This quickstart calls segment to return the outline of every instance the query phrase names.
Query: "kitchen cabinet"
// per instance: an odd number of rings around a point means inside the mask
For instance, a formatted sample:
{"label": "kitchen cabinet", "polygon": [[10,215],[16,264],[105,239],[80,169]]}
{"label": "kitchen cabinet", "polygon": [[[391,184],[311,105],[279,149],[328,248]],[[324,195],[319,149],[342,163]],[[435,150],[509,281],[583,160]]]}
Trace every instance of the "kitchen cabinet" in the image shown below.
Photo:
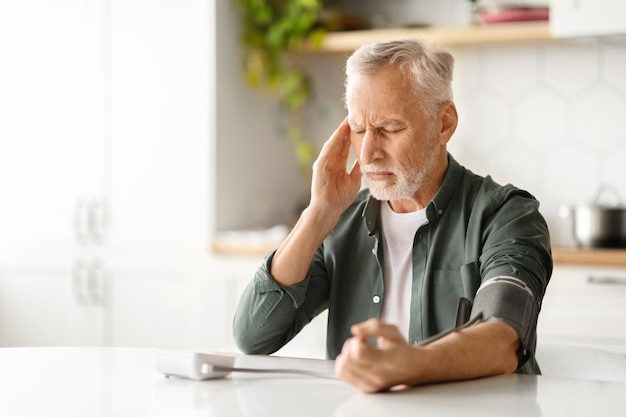
{"label": "kitchen cabinet", "polygon": [[[177,348],[234,352],[238,351],[232,333],[232,320],[242,292],[252,280],[257,269],[263,260],[263,255],[225,255],[203,260],[156,261],[148,271],[142,266],[110,261],[111,269],[106,286],[107,310],[106,324],[107,330],[107,345],[118,346]],[[319,316],[278,353],[282,355],[325,359],[326,320],[327,316],[325,312]]]}
{"label": "kitchen cabinet", "polygon": [[213,262],[207,261],[180,261],[155,262],[150,269],[141,264],[131,265],[110,261],[110,280],[108,288],[107,340],[109,345],[116,346],[178,348],[205,350],[224,350],[225,323],[229,320],[225,316],[224,280],[217,274]]}
{"label": "kitchen cabinet", "polygon": [[545,296],[538,326],[539,342],[560,342],[602,346],[610,349],[626,351],[626,310],[625,306],[626,296],[626,268],[616,267],[556,265]]}
{"label": "kitchen cabinet", "polygon": [[219,295],[219,289],[202,294],[207,299],[197,299],[202,293],[196,289],[211,279],[209,263],[205,250],[209,241],[211,145],[210,118],[210,59],[211,49],[208,22],[209,10],[202,2],[182,3],[174,1],[112,1],[110,37],[111,41],[111,124],[107,193],[108,220],[104,244],[106,267],[110,279],[107,329],[108,343],[113,345],[181,347],[209,343],[216,308],[210,298]]}
{"label": "kitchen cabinet", "polygon": [[590,36],[622,34],[626,33],[626,24],[622,17],[626,11],[626,3],[610,0],[550,0],[550,27],[555,36]]}
{"label": "kitchen cabinet", "polygon": [[209,221],[212,217],[212,185],[209,181],[214,165],[212,158],[212,108],[213,46],[210,42],[209,3],[139,0],[113,0],[111,8],[111,127],[107,175],[106,198],[110,217],[106,245],[118,254],[138,249],[161,255],[203,253],[208,244]]}
{"label": "kitchen cabinet", "polygon": [[101,142],[102,113],[101,109],[102,85],[97,79],[98,60],[101,50],[91,28],[98,22],[84,6],[85,0],[62,0],[54,3],[41,0],[30,0],[22,2],[3,2],[0,6],[0,53],[3,63],[0,68],[0,180],[0,263],[21,261],[32,256],[41,262],[47,257],[56,258],[58,253],[66,253],[74,248],[76,241],[72,222],[79,200],[87,189],[97,183],[94,179],[103,166],[92,159],[96,141]]}
{"label": "kitchen cabinet", "polygon": [[84,287],[67,278],[79,271],[70,271],[66,268],[34,267],[27,271],[23,268],[0,275],[0,346],[121,346],[208,349],[213,350],[233,349],[231,323],[234,306],[227,303],[227,273],[219,268],[214,260],[201,259],[155,260],[148,267],[144,262],[126,258],[118,259],[111,257],[100,270],[98,280]]}
{"label": "kitchen cabinet", "polygon": [[21,2],[1,2],[0,7],[0,53],[3,63],[0,67],[0,236],[0,344],[39,344],[47,340],[65,344],[96,344],[101,342],[101,311],[89,300],[96,292],[87,293],[88,287],[94,287],[98,272],[83,245],[95,226],[94,218],[88,219],[91,195],[101,195],[103,167],[101,158],[93,158],[102,144],[103,98],[101,33],[102,22],[92,3],[81,0],[63,0],[56,2],[30,0]]}
{"label": "kitchen cabinet", "polygon": [[[0,298],[0,345],[89,345],[134,342],[136,335],[110,327],[124,324],[117,313],[132,310],[121,302],[133,300],[136,311],[142,313],[140,294],[163,295],[164,302],[178,302],[198,273],[186,268],[155,270],[157,264],[202,263],[207,257],[205,250],[209,241],[212,200],[212,104],[213,62],[212,5],[205,2],[126,0],[31,0],[0,3],[0,92]],[[155,321],[164,318],[155,309],[138,317]]]}
{"label": "kitchen cabinet", "polygon": [[[93,346],[103,344],[104,310],[94,293],[80,292],[72,280],[73,272],[69,266],[55,268],[48,265],[27,267],[21,267],[14,271],[5,269],[0,274],[0,346],[76,345]],[[84,287],[81,291],[87,291]]]}

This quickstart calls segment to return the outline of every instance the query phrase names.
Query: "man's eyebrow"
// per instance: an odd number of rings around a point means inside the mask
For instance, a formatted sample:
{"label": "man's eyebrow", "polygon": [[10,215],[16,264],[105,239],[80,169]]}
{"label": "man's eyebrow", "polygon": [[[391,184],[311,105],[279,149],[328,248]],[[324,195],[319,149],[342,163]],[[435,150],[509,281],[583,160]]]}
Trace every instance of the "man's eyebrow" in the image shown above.
{"label": "man's eyebrow", "polygon": [[[375,127],[382,127],[390,125],[401,125],[405,123],[404,121],[397,119],[385,119],[380,121],[375,124]],[[363,125],[353,120],[348,119],[348,124],[353,127],[363,127]]]}

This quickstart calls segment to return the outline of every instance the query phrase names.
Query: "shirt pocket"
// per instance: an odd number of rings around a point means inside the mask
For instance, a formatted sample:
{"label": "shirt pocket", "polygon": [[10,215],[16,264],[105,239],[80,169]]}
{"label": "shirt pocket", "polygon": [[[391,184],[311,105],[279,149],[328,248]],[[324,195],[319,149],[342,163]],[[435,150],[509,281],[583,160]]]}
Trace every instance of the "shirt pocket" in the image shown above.
{"label": "shirt pocket", "polygon": [[460,269],[460,277],[463,287],[463,296],[471,301],[473,301],[482,281],[478,264],[477,262],[473,262],[462,265]]}
{"label": "shirt pocket", "polygon": [[436,321],[439,330],[453,326],[455,322],[457,305],[460,297],[464,297],[464,288],[460,269],[441,269],[433,271],[433,278],[430,297],[430,303],[435,312]]}
{"label": "shirt pocket", "polygon": [[476,262],[463,265],[457,269],[441,269],[433,271],[433,280],[431,289],[432,305],[435,311],[436,321],[439,328],[445,328],[453,326],[456,321],[456,315],[460,297],[464,297],[473,302],[476,292],[480,285],[480,279],[478,267]]}

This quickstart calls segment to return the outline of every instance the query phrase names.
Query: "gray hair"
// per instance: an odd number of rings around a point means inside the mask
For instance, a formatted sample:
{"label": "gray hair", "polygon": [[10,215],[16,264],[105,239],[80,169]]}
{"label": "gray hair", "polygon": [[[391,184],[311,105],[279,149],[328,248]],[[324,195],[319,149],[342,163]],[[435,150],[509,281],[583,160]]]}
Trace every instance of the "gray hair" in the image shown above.
{"label": "gray hair", "polygon": [[412,98],[416,100],[426,114],[433,117],[441,104],[452,101],[453,97],[451,85],[453,76],[454,58],[449,52],[444,50],[437,45],[426,43],[416,39],[401,40],[375,43],[361,46],[348,58],[345,71],[346,75],[345,84],[346,88],[351,76],[359,74],[370,74],[385,65],[398,65],[401,69],[408,68],[413,90]]}

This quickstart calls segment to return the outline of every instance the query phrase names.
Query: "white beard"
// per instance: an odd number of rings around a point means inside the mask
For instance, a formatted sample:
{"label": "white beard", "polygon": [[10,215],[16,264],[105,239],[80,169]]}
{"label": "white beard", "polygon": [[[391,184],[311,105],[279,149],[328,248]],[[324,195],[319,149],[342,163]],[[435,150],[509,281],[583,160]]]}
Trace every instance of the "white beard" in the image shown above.
{"label": "white beard", "polygon": [[390,180],[378,181],[372,181],[366,176],[371,194],[377,199],[381,201],[390,201],[414,198],[425,182],[429,174],[437,163],[438,153],[435,149],[430,149],[426,151],[428,155],[427,159],[419,167],[395,167],[389,166],[383,163],[373,163],[360,167],[363,173],[381,171],[394,173]]}

